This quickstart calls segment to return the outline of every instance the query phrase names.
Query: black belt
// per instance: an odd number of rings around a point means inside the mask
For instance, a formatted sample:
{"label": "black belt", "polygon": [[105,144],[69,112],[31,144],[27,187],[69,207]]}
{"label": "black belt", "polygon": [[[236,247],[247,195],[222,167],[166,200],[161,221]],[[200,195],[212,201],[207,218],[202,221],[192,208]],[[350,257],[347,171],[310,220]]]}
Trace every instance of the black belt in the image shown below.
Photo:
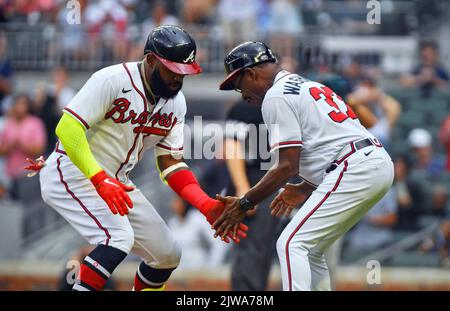
{"label": "black belt", "polygon": [[366,139],[358,141],[353,143],[355,147],[356,150],[359,150],[366,147],[374,145],[374,141],[373,143],[372,140],[368,138],[366,138]]}
{"label": "black belt", "polygon": [[337,168],[339,164],[343,162],[344,160],[357,151],[364,148],[369,146],[373,146],[382,147],[382,144],[375,138],[366,138],[349,144],[340,151],[337,157],[326,169],[326,173],[328,173],[332,171]]}

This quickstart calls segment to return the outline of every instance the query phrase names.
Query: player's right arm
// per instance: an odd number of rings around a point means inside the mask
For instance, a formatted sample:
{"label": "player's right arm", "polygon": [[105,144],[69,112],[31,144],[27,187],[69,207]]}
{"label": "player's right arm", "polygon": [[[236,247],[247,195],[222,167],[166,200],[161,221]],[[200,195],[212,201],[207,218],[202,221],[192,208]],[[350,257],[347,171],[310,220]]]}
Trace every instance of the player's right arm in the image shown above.
{"label": "player's right arm", "polygon": [[122,216],[128,214],[128,208],[132,208],[132,202],[126,192],[134,189],[123,184],[108,175],[99,165],[91,152],[85,132],[89,129],[91,125],[98,123],[104,116],[110,107],[117,93],[109,79],[109,74],[103,70],[93,73],[91,77],[64,110],[63,116],[59,122],[56,129],[56,133],[69,158],[92,183],[100,196],[105,202],[114,214],[118,213]]}
{"label": "player's right arm", "polygon": [[75,118],[68,114],[64,113],[56,128],[56,133],[67,154],[70,159],[80,170],[91,181],[98,193],[109,207],[113,214],[119,213],[122,216],[128,214],[128,207],[132,209],[133,203],[125,191],[132,191],[134,188],[125,185],[107,175],[105,171],[101,168],[95,159],[90,149],[88,141],[86,137],[84,128]]}

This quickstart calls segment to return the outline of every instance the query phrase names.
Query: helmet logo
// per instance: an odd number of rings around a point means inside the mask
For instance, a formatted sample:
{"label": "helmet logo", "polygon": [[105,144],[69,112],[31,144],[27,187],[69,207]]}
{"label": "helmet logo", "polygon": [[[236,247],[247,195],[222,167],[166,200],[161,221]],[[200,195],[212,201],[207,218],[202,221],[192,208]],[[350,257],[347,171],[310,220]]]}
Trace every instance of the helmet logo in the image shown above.
{"label": "helmet logo", "polygon": [[195,50],[192,50],[192,51],[189,56],[185,59],[184,58],[183,63],[189,63],[187,62],[191,63],[194,62],[194,56],[195,58],[194,54]]}
{"label": "helmet logo", "polygon": [[265,51],[263,51],[259,52],[254,58],[254,61],[257,62],[259,62],[267,60],[269,58],[266,53]]}

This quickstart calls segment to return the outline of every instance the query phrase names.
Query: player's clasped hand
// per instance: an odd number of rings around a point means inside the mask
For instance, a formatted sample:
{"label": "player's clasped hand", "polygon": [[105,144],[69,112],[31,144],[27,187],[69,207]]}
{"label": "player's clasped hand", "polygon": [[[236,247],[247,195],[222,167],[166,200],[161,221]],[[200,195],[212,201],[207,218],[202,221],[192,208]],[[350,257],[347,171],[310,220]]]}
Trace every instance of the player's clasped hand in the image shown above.
{"label": "player's clasped hand", "polygon": [[287,183],[283,188],[283,189],[275,198],[272,202],[270,206],[271,214],[278,217],[282,217],[284,214],[287,218],[291,214],[292,210],[306,199],[306,196],[300,192],[297,186],[293,184]]}
{"label": "player's clasped hand", "polygon": [[128,214],[128,208],[133,208],[133,204],[130,198],[126,192],[133,191],[134,187],[127,186],[123,184],[117,180],[107,175],[105,171],[101,171],[94,175],[91,179],[92,184],[95,186],[96,190],[100,196],[105,202],[108,206],[113,214],[115,215],[118,213],[123,216]]}
{"label": "player's clasped hand", "polygon": [[232,235],[233,239],[237,238],[241,224],[244,218],[246,213],[240,208],[239,203],[239,197],[230,197],[232,196],[223,197],[219,195],[216,195],[216,198],[223,203],[225,207],[223,212],[217,220],[213,223],[212,228],[216,230],[214,237],[220,236],[224,240],[227,236]]}
{"label": "player's clasped hand", "polygon": [[[236,224],[236,231],[234,235],[230,231],[222,236],[222,240],[227,243],[230,243],[229,237],[236,243],[240,243],[240,238],[246,238],[247,236],[248,226],[242,223]],[[213,207],[209,208],[206,214],[207,221],[212,225],[212,228],[214,228],[214,224],[217,220],[224,212],[225,207],[223,203],[214,199],[215,204]],[[215,232],[214,237],[216,237],[219,235]]]}

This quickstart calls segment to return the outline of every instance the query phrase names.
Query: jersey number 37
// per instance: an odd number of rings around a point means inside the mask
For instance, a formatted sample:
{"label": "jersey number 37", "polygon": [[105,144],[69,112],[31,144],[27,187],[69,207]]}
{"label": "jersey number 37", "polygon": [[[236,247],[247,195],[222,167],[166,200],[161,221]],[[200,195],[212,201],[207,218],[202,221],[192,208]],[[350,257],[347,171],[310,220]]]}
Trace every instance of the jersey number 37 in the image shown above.
{"label": "jersey number 37", "polygon": [[[349,118],[353,119],[357,119],[356,114],[352,111],[351,107],[346,104],[347,111],[342,111],[334,100],[332,95],[335,94],[330,88],[325,86],[321,87],[313,87],[309,90],[311,95],[317,102],[323,99],[322,95],[324,95],[324,101],[334,109],[328,115],[334,122],[341,123]],[[340,96],[336,94],[337,98],[344,102]]]}

